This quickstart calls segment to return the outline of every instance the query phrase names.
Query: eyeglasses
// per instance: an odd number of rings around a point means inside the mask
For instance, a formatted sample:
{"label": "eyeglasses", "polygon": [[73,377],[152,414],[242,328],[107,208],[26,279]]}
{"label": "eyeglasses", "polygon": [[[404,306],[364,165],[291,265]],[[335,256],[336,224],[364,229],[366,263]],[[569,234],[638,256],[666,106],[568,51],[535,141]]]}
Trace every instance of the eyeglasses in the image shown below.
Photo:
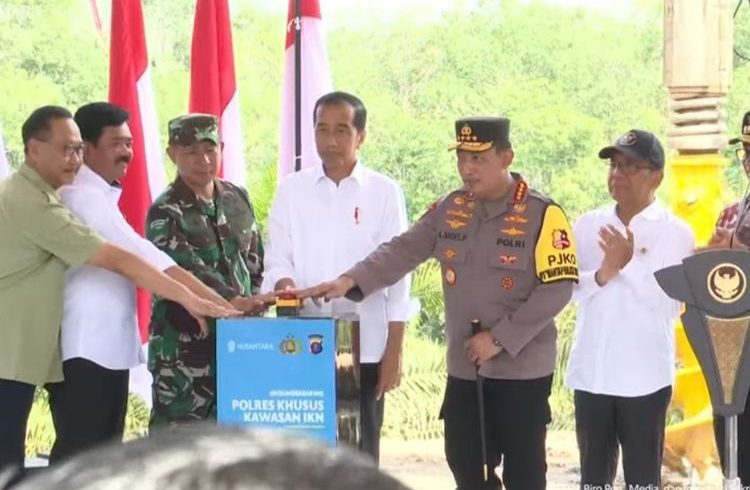
{"label": "eyeglasses", "polygon": [[73,156],[77,156],[78,158],[82,158],[84,153],[84,144],[67,144],[62,146],[62,151],[66,159],[72,158]]}
{"label": "eyeglasses", "polygon": [[618,162],[614,160],[610,160],[609,165],[609,170],[613,171],[617,168],[622,174],[630,176],[634,174],[643,169],[653,169],[654,167],[650,165],[637,165],[636,163],[629,161]]}
{"label": "eyeglasses", "polygon": [[738,161],[743,162],[748,157],[747,153],[744,148],[739,148],[735,149],[735,155]]}
{"label": "eyeglasses", "polygon": [[76,156],[80,159],[84,158],[83,157],[85,147],[83,143],[69,144],[62,145],[57,145],[47,140],[42,139],[38,139],[38,141],[54,146],[57,150],[62,152],[65,158],[68,159],[73,158],[71,157]]}

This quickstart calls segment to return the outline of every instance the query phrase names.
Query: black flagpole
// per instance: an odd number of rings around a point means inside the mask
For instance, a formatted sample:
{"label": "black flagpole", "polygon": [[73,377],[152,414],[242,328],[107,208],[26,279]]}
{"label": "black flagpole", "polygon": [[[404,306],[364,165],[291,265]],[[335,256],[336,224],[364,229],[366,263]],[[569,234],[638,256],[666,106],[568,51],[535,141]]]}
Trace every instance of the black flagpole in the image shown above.
{"label": "black flagpole", "polygon": [[294,39],[295,59],[295,83],[294,87],[295,93],[295,148],[294,167],[296,172],[301,170],[301,85],[301,33],[300,0],[295,0],[295,12],[294,23],[295,35]]}

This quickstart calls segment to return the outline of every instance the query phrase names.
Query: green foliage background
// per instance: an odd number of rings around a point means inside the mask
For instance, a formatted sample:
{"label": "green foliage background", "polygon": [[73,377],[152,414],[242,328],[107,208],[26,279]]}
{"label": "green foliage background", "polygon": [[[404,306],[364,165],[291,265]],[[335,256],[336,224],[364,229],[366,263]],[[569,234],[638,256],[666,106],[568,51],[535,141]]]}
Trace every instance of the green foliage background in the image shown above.
{"label": "green foliage background", "polygon": [[[331,23],[326,41],[335,87],[360,95],[370,110],[369,134],[361,155],[367,164],[395,178],[404,188],[412,221],[435,199],[458,185],[453,154],[444,150],[453,137],[453,120],[471,114],[504,114],[512,119],[512,137],[516,153],[514,169],[523,173],[531,183],[561,204],[573,220],[580,212],[606,203],[605,169],[596,156],[597,150],[627,129],[640,126],[662,135],[666,124],[666,92],[661,80],[662,32],[662,0],[636,0],[628,13],[556,6],[533,0],[455,0],[453,8],[426,16],[415,11],[387,21],[375,14],[378,2],[362,2],[361,16]],[[1,0],[0,5],[0,118],[13,166],[22,163],[20,127],[27,115],[38,105],[53,103],[71,107],[107,98],[109,1],[98,1],[106,31],[100,36],[95,30],[86,0]],[[285,13],[262,8],[258,0],[231,0],[233,31],[249,190],[263,224],[275,189]],[[403,437],[433,437],[441,430],[435,418],[443,383],[442,308],[439,271],[429,263],[419,268],[413,288],[425,307],[412,326],[406,354],[404,387],[389,396],[385,434]],[[160,128],[165,128],[167,120],[187,110],[190,41],[194,0],[143,0],[150,62]],[[750,99],[750,66],[737,57],[732,90],[726,108],[732,134],[737,129]],[[570,398],[557,376],[552,401],[558,426],[570,426]],[[575,315],[569,308],[560,317],[559,374],[563,373]],[[738,49],[750,55],[750,9],[744,8],[737,17],[735,39]],[[727,200],[738,196],[745,181],[736,164],[728,169]]]}

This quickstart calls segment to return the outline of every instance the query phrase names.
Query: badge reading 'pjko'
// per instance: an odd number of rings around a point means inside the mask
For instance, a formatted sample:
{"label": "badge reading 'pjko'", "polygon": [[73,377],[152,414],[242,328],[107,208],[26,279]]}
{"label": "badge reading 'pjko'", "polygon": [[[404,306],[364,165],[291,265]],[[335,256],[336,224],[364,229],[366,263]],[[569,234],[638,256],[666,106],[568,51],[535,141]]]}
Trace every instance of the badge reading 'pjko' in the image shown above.
{"label": "badge reading 'pjko'", "polygon": [[543,222],[536,246],[535,253],[536,270],[539,280],[543,283],[549,283],[561,280],[578,280],[578,271],[575,244],[570,226],[562,209],[555,205],[549,205],[545,211]]}

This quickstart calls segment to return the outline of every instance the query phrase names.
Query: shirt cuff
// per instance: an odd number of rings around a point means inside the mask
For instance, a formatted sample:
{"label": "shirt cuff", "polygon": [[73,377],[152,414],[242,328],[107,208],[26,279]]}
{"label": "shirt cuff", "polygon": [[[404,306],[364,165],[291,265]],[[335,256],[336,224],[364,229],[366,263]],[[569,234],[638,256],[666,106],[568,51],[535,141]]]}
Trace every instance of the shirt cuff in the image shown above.
{"label": "shirt cuff", "polygon": [[508,316],[505,316],[490,329],[491,336],[499,342],[503,350],[508,352],[512,357],[516,357],[524,347],[523,345],[519,345],[513,341],[513,334],[504,335],[508,331],[507,324],[509,320]]}
{"label": "shirt cuff", "polygon": [[407,322],[414,316],[414,301],[408,299],[406,300],[402,300],[386,301],[386,316],[388,322]]}
{"label": "shirt cuff", "polygon": [[177,265],[175,261],[168,255],[162,251],[158,250],[158,254],[155,254],[152,259],[153,260],[152,265],[159,270],[163,272],[168,269]]}
{"label": "shirt cuff", "polygon": [[574,299],[584,299],[589,297],[603,288],[597,283],[595,278],[597,270],[588,270],[586,271],[580,271],[578,283],[573,286]]}

